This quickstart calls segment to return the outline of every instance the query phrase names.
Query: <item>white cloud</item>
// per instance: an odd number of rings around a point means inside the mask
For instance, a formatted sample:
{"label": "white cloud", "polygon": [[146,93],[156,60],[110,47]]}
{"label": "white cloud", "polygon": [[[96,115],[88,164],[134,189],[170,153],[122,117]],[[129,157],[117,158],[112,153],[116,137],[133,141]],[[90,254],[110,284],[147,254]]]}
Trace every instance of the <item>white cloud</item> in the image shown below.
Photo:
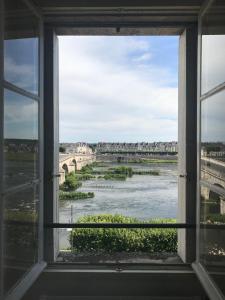
{"label": "white cloud", "polygon": [[138,141],[171,140],[177,139],[177,88],[170,85],[175,76],[165,67],[161,68],[154,63],[151,51],[151,43],[146,39],[134,37],[60,37],[60,119],[60,141]]}

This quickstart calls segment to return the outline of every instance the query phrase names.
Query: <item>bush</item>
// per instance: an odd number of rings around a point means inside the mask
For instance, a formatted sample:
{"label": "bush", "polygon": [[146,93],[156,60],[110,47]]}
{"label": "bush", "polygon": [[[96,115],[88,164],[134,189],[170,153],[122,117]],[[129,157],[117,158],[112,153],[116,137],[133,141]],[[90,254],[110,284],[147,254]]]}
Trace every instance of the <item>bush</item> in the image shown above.
{"label": "bush", "polygon": [[64,153],[66,152],[66,148],[62,146],[59,147],[59,152]]}
{"label": "bush", "polygon": [[66,176],[65,181],[60,187],[61,190],[68,191],[72,191],[77,190],[80,186],[81,188],[82,184],[79,180],[76,174],[74,173],[76,172],[72,172],[67,175]]}
{"label": "bush", "polygon": [[83,166],[79,172],[80,173],[84,174],[89,173],[87,174],[92,174],[93,170],[92,165],[85,165],[87,166]]}
{"label": "bush", "polygon": [[69,175],[67,176],[66,177],[65,181],[61,187],[61,189],[70,191],[75,190],[82,186],[82,183],[76,179],[76,177]]}
{"label": "bush", "polygon": [[[96,229],[82,229],[72,229],[70,237],[71,248],[75,251],[94,251],[117,252],[123,251],[130,252],[135,252],[139,251],[152,253],[157,252],[177,252],[177,229],[160,229],[156,228],[152,229],[106,229],[102,228]],[[141,222],[137,219],[120,215],[98,215],[94,216],[86,216],[79,219],[77,223],[132,223]],[[170,223],[176,221],[173,219],[159,219],[155,220],[148,220],[152,223]]]}

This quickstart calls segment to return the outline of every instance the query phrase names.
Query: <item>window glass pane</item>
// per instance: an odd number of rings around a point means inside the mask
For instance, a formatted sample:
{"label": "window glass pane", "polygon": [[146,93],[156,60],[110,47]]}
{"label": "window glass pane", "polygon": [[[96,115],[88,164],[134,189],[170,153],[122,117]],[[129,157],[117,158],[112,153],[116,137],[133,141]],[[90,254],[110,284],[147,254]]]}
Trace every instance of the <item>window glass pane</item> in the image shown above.
{"label": "window glass pane", "polygon": [[201,130],[201,179],[207,181],[220,187],[225,189],[225,91],[223,91],[207,99],[202,102]]}
{"label": "window glass pane", "polygon": [[5,293],[31,268],[33,264],[37,262],[38,256],[38,205],[39,207],[38,190],[36,186],[20,191],[5,197],[4,216],[4,220],[5,224],[4,229],[4,291]]}
{"label": "window glass pane", "polygon": [[5,32],[4,53],[4,75],[6,80],[13,84],[30,92],[37,94],[38,92],[38,79],[39,75],[38,64],[38,51],[39,47],[38,32],[38,20],[34,17],[29,9],[21,1],[5,0],[6,14]]}
{"label": "window glass pane", "polygon": [[[201,210],[200,208],[201,215],[200,243],[200,259],[201,261],[210,273],[215,281],[220,285],[221,281],[217,280],[219,277],[220,271],[223,272],[225,271],[225,231],[224,227],[225,223],[225,196],[220,195],[214,191],[206,187],[201,187]],[[215,276],[215,271],[217,272],[217,276]]]}
{"label": "window glass pane", "polygon": [[38,176],[38,104],[36,101],[15,93],[5,89],[4,96],[4,181],[5,187],[14,187],[24,183],[29,182]]}
{"label": "window glass pane", "polygon": [[207,92],[221,83],[225,82],[225,19],[225,5],[224,1],[214,1],[214,5],[210,9],[208,13],[204,16],[202,26],[202,79],[201,83],[202,87],[202,94]]}

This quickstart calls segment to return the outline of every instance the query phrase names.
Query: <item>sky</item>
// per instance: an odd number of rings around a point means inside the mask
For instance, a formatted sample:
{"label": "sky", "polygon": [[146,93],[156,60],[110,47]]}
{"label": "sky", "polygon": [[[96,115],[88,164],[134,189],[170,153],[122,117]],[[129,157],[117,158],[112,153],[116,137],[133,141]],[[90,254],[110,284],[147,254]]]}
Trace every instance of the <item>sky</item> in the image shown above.
{"label": "sky", "polygon": [[177,36],[100,36],[65,36],[59,38],[59,84],[60,142],[142,142],[165,141],[176,141],[178,132],[177,118],[178,114],[178,40]]}

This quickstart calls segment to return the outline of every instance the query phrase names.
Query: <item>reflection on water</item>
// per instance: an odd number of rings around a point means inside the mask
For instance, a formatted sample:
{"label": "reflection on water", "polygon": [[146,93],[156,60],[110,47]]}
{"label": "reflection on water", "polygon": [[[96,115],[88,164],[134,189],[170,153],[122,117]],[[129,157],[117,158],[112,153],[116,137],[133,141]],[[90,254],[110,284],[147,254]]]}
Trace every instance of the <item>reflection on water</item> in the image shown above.
{"label": "reflection on water", "polygon": [[[79,191],[95,193],[95,197],[91,199],[72,201],[60,201],[60,210],[59,214],[60,222],[75,222],[81,216],[85,215],[104,214],[121,214],[127,216],[135,217],[141,220],[147,220],[151,218],[177,218],[177,164],[151,164],[147,165],[137,164],[130,164],[128,165],[134,169],[141,170],[158,170],[161,174],[158,176],[142,175],[134,175],[125,181],[115,181],[100,179],[96,179],[84,182],[82,188],[78,189]],[[115,166],[115,164],[109,164],[108,167]]]}

